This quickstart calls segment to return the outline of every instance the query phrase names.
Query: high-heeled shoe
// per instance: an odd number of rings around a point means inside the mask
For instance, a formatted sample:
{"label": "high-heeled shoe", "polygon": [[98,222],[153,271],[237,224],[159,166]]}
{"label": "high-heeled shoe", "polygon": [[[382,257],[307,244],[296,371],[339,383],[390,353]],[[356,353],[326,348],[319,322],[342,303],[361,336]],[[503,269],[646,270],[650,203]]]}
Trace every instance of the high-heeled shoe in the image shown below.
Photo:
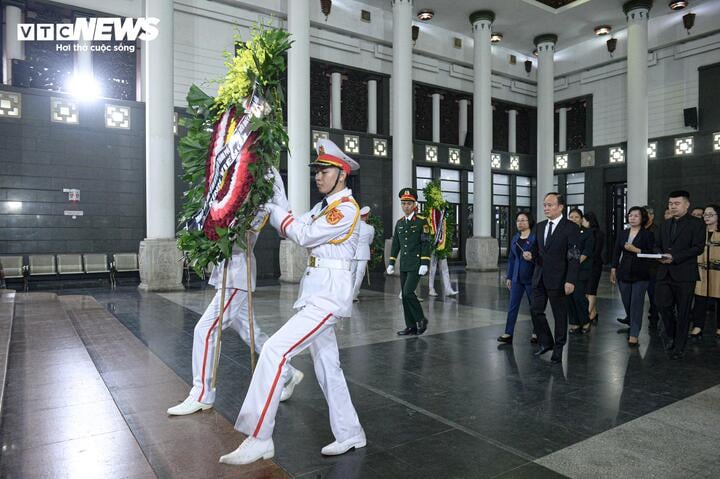
{"label": "high-heeled shoe", "polygon": [[589,320],[589,324],[597,326],[598,322],[599,314],[595,314],[597,315],[593,318],[590,318]]}
{"label": "high-heeled shoe", "polygon": [[499,336],[497,339],[498,342],[508,344],[512,344],[513,336],[509,335],[501,335],[503,336]]}
{"label": "high-heeled shoe", "polygon": [[586,334],[590,332],[591,327],[591,323],[586,323],[580,328],[581,330],[581,334]]}
{"label": "high-heeled shoe", "polygon": [[580,334],[581,332],[581,328],[579,327],[575,327],[577,328],[570,328],[568,329],[568,333],[572,335]]}
{"label": "high-heeled shoe", "polygon": [[631,347],[637,347],[639,344],[639,342],[637,338],[631,336],[628,340],[628,345]]}
{"label": "high-heeled shoe", "polygon": [[688,337],[693,340],[696,341],[702,340],[703,333],[701,329],[699,332],[695,333],[693,333],[691,332]]}

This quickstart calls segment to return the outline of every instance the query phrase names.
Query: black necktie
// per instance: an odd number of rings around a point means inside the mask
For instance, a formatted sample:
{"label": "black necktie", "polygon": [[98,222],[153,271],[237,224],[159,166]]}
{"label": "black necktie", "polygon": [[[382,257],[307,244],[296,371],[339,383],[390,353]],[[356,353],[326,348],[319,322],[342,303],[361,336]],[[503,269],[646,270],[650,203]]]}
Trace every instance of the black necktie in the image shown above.
{"label": "black necktie", "polygon": [[678,221],[677,219],[673,219],[671,227],[671,237],[673,238],[676,236],[678,227]]}
{"label": "black necktie", "polygon": [[328,205],[327,199],[325,198],[324,198],[321,205],[321,210],[324,210]]}
{"label": "black necktie", "polygon": [[547,243],[551,236],[553,231],[553,222],[548,222],[548,232],[546,236],[545,241]]}

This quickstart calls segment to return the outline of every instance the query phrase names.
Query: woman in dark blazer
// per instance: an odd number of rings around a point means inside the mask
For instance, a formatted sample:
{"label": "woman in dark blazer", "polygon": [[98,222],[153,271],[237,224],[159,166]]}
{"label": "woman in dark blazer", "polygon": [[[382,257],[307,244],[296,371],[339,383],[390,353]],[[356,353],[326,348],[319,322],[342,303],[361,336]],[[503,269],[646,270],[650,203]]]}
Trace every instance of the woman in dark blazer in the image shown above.
{"label": "woman in dark blazer", "polygon": [[577,253],[579,257],[580,266],[578,272],[578,276],[573,293],[567,298],[568,308],[568,313],[570,326],[568,332],[571,334],[586,333],[590,331],[589,311],[588,300],[586,296],[586,291],[587,283],[591,275],[594,249],[594,237],[592,231],[583,227],[583,222],[584,216],[581,210],[577,208],[573,208],[568,215],[569,220],[578,225],[580,232],[577,245]]}
{"label": "woman in dark blazer", "polygon": [[605,243],[604,232],[600,230],[597,216],[592,212],[585,212],[583,220],[583,227],[592,232],[594,243],[594,249],[592,259],[592,264],[589,278],[587,282],[585,294],[588,300],[589,316],[590,323],[597,324],[598,319],[597,304],[597,292],[602,272],[604,262],[604,251]]}
{"label": "woman in dark blazer", "polygon": [[[531,302],[532,280],[534,269],[534,263],[523,258],[523,253],[535,246],[536,238],[532,231],[534,224],[531,214],[527,212],[519,212],[516,216],[516,225],[518,231],[511,240],[508,255],[508,264],[506,276],[506,285],[510,291],[510,304],[506,324],[505,333],[496,339],[500,343],[512,343],[513,334],[523,294],[527,296],[529,304]],[[534,333],[531,338],[531,342],[536,342],[537,338]]]}
{"label": "woman in dark blazer", "polygon": [[655,248],[654,234],[644,228],[649,219],[647,212],[644,208],[635,206],[629,209],[626,219],[630,227],[619,234],[613,250],[613,259],[610,279],[612,283],[618,285],[630,327],[628,342],[629,346],[637,346],[639,333],[641,329],[644,307],[644,300],[650,277],[649,260],[636,257],[638,253],[653,253]]}

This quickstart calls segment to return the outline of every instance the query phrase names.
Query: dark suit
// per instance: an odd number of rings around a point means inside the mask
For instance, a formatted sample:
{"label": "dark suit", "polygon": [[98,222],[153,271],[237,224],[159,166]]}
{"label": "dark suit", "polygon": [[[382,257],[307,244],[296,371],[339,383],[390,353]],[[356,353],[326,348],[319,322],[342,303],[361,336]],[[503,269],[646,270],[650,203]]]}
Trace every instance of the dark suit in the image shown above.
{"label": "dark suit", "polygon": [[[660,246],[661,252],[671,254],[673,258],[672,263],[658,265],[655,300],[661,314],[667,336],[674,341],[675,351],[682,353],[687,339],[690,315],[691,302],[696,282],[699,278],[697,263],[697,256],[702,253],[705,243],[705,227],[703,221],[686,214],[679,219],[665,221],[660,228]],[[673,235],[673,224],[675,220],[677,224]],[[677,308],[677,317],[674,313]]]}
{"label": "dark suit", "polygon": [[[534,261],[536,265],[533,276],[532,307],[534,328],[538,336],[538,341],[541,347],[555,347],[554,355],[560,355],[567,338],[567,300],[564,289],[565,283],[576,284],[579,270],[579,260],[580,252],[577,245],[579,234],[579,226],[562,217],[546,242],[545,237],[547,220],[537,223],[535,232],[537,239],[532,252]],[[555,339],[554,341],[544,312],[549,298],[555,321]]]}

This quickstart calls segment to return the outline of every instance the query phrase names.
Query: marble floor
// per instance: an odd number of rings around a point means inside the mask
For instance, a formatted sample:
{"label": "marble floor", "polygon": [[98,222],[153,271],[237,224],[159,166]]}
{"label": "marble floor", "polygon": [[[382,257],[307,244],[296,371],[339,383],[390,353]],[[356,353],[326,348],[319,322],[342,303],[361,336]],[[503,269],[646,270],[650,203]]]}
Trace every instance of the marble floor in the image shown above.
{"label": "marble floor", "polygon": [[[534,357],[528,308],[523,303],[513,346],[500,346],[495,339],[503,330],[508,299],[500,274],[453,272],[452,279],[460,294],[455,298],[427,298],[427,284],[420,285],[430,326],[426,335],[401,339],[394,333],[403,326],[398,280],[374,273],[353,310],[353,317],[336,326],[343,367],[355,405],[368,438],[368,447],[334,458],[321,457],[319,448],[332,441],[325,402],[315,379],[309,354],[299,355],[292,363],[307,375],[289,402],[280,405],[275,433],[276,458],[243,469],[216,465],[217,455],[234,447],[243,437],[231,429],[250,379],[249,349],[233,332],[225,335],[218,375],[218,395],[214,410],[185,418],[167,418],[165,408],[185,398],[191,382],[192,328],[215,292],[197,283],[183,293],[141,294],[131,282],[115,290],[104,288],[55,290],[65,315],[66,337],[78,337],[64,346],[82,365],[74,384],[80,394],[84,391],[83,374],[87,373],[104,407],[108,416],[125,420],[100,434],[121,434],[128,439],[127,453],[135,462],[136,476],[111,467],[112,474],[93,477],[249,477],[354,478],[605,477],[718,477],[720,469],[716,445],[720,434],[720,342],[710,333],[700,342],[689,343],[684,361],[670,361],[664,352],[661,338],[643,326],[639,348],[628,349],[625,330],[614,318],[623,316],[618,294],[604,277],[599,294],[600,323],[587,335],[570,337],[561,366]],[[29,343],[14,334],[9,362],[7,406],[3,409],[1,475],[5,477],[32,477],[17,471],[53,471],[54,456],[47,458],[27,436],[33,407],[44,410],[75,405],[71,399],[42,398],[41,392],[32,392],[34,407],[20,405],[29,396],[27,377]],[[285,322],[297,292],[296,285],[275,284],[260,287],[254,297],[257,321],[269,335]],[[21,313],[13,327],[15,333],[29,327]],[[86,436],[58,436],[53,444],[63,444]],[[58,326],[43,325],[50,335]],[[56,351],[52,357],[62,361],[63,353]]]}

